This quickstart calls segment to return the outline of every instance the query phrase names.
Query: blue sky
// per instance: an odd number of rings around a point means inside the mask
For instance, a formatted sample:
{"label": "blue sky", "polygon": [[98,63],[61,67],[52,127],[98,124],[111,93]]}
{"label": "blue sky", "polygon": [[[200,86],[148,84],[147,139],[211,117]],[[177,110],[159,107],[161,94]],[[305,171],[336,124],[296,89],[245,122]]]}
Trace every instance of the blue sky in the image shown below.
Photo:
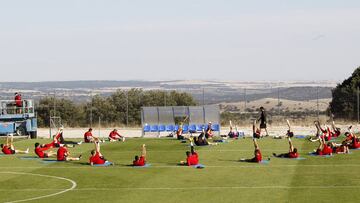
{"label": "blue sky", "polygon": [[278,80],[334,80],[339,81],[349,76],[356,67],[360,66],[360,1],[320,0],[313,1],[305,0],[264,0],[242,1],[184,0],[180,1],[160,0],[145,1],[141,0],[116,1],[112,0],[84,1],[70,0],[54,1],[44,0],[0,1],[0,81],[40,81],[63,80],[127,80],[131,79],[148,80],[198,79],[251,81]]}

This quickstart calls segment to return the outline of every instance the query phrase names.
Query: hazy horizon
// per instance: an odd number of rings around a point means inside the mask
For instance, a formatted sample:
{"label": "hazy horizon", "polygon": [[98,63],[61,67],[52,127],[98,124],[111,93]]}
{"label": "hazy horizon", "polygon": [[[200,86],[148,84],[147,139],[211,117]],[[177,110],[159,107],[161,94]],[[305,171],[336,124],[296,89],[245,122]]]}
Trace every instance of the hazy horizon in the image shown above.
{"label": "hazy horizon", "polygon": [[243,1],[188,0],[178,1],[155,0],[151,1],[77,0],[49,1],[43,0],[4,1],[0,3],[0,63],[1,69],[0,82],[80,81],[93,80],[117,80],[121,81],[134,80],[153,81],[186,80],[275,82],[290,81],[329,81],[340,82],[350,76],[354,69],[360,66],[359,56],[360,48],[360,1],[351,0],[339,1],[334,0],[302,1],[265,0]]}

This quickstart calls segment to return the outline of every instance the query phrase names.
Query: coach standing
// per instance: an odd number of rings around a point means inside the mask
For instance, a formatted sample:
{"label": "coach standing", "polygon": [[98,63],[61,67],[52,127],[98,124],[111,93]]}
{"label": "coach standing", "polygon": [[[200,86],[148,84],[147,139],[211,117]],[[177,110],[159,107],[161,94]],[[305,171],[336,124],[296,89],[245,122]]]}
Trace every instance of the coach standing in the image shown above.
{"label": "coach standing", "polygon": [[267,117],[266,112],[264,107],[260,107],[260,117],[258,119],[258,123],[260,120],[260,133],[261,135],[261,131],[264,129],[266,133],[266,136],[269,136],[267,129]]}

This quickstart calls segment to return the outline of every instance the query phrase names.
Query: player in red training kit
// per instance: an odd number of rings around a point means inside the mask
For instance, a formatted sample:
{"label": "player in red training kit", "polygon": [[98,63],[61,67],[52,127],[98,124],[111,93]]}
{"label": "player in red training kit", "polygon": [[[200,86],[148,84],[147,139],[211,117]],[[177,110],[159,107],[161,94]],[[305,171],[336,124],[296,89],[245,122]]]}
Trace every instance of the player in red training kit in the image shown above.
{"label": "player in red training kit", "polygon": [[27,154],[29,153],[29,149],[28,149],[25,151],[20,150],[16,150],[13,144],[13,135],[11,134],[12,135],[8,136],[7,135],[6,144],[1,144],[0,146],[3,153],[7,155],[16,154]]}
{"label": "player in red training kit", "polygon": [[262,155],[260,149],[256,140],[260,138],[260,132],[256,127],[256,119],[253,124],[253,141],[255,150],[254,151],[254,158],[250,159],[243,159],[239,160],[242,162],[247,162],[260,163],[262,160]]}
{"label": "player in red training kit", "polygon": [[114,130],[110,132],[109,137],[109,141],[111,142],[120,141],[124,142],[125,141],[125,137],[120,135],[117,130],[118,129],[114,129]]}
{"label": "player in red training kit", "polygon": [[326,144],[325,139],[323,136],[319,141],[319,146],[316,151],[316,154],[321,156],[328,155],[332,155],[333,149],[332,151],[331,143]]}
{"label": "player in red training kit", "polygon": [[61,144],[57,152],[57,161],[79,161],[81,157],[81,154],[78,158],[70,157],[70,153],[69,153],[67,148],[66,147],[66,146]]}
{"label": "player in red training kit", "polygon": [[90,156],[89,161],[90,165],[101,165],[109,163],[112,165],[114,165],[115,164],[111,163],[105,159],[103,155],[101,154],[100,149],[100,143],[99,139],[96,138],[94,143],[95,145],[95,150],[92,150],[91,153],[91,158]]}
{"label": "player in red training kit", "polygon": [[262,155],[260,149],[256,140],[256,138],[253,138],[254,148],[255,148],[254,153],[254,158],[250,159],[242,159],[239,161],[244,162],[260,163],[262,160]]}
{"label": "player in red training kit", "polygon": [[197,153],[195,151],[193,146],[191,146],[191,151],[187,151],[186,154],[186,163],[185,161],[181,161],[180,164],[183,165],[191,166],[195,166],[199,164],[199,157]]}
{"label": "player in red training kit", "polygon": [[291,139],[294,135],[294,134],[291,130],[291,126],[289,120],[287,120],[288,129],[287,134],[287,136],[289,144],[289,151],[288,153],[280,154],[273,153],[273,156],[280,158],[298,158],[299,156],[297,149],[296,147],[295,149],[292,143]]}
{"label": "player in red training kit", "polygon": [[95,141],[95,139],[92,134],[92,130],[94,129],[90,128],[89,129],[84,135],[84,142],[86,143],[90,143]]}
{"label": "player in red training kit", "polygon": [[140,158],[139,156],[135,156],[135,158],[133,162],[133,166],[145,166],[146,164],[146,146],[144,143],[142,146],[142,152]]}
{"label": "player in red training kit", "polygon": [[43,143],[43,145],[40,145],[40,143],[35,143],[35,154],[40,158],[47,158],[52,157],[56,155],[56,153],[51,151],[49,152],[44,152],[52,148],[48,147],[50,146],[46,147]]}

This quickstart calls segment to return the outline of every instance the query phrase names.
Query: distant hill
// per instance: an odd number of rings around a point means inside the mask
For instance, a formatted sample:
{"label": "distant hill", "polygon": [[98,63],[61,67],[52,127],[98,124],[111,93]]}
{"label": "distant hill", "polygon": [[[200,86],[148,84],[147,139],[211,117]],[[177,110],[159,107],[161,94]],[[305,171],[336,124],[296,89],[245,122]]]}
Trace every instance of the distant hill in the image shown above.
{"label": "distant hill", "polygon": [[140,88],[146,90],[164,90],[169,91],[174,90],[187,92],[193,95],[198,102],[202,105],[204,97],[205,104],[215,104],[225,102],[232,102],[251,101],[269,98],[278,98],[296,101],[304,101],[320,99],[327,99],[331,98],[331,90],[336,86],[336,82],[241,82],[219,81],[139,81],[133,80],[131,81],[65,81],[43,82],[0,82],[0,97],[3,99],[8,99],[13,97],[14,92],[22,92],[25,97],[36,99],[47,96],[53,96],[55,91],[57,97],[63,97],[73,100],[77,102],[88,101],[91,95],[98,94],[105,96],[110,95],[118,89]]}

